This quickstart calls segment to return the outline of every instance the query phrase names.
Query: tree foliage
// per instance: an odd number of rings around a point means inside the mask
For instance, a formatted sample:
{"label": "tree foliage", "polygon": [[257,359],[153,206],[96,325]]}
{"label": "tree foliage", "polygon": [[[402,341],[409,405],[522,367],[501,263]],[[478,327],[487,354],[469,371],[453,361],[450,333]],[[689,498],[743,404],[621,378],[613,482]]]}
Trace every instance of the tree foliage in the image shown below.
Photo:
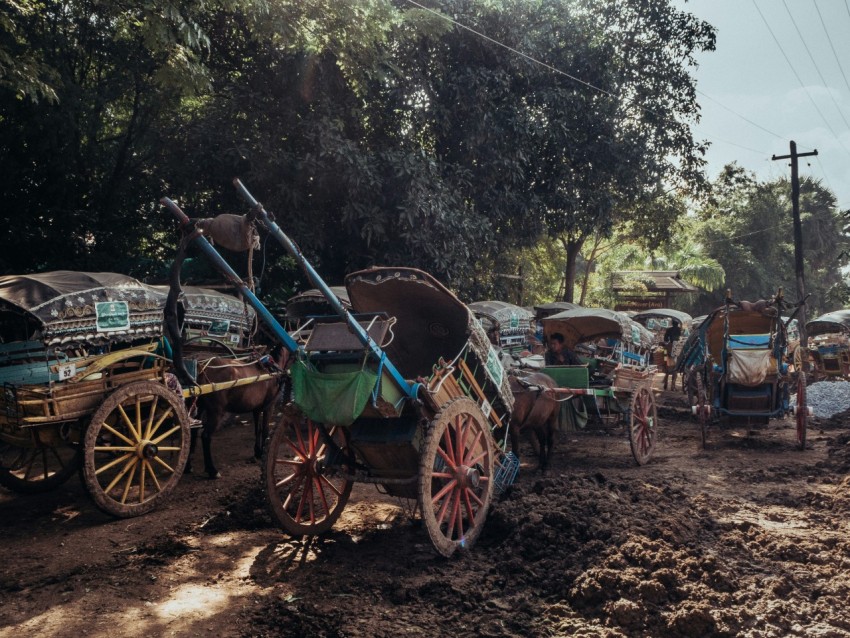
{"label": "tree foliage", "polygon": [[[703,221],[699,229],[704,251],[722,265],[726,273],[726,280],[722,289],[701,298],[702,309],[706,311],[721,304],[727,287],[737,299],[770,298],[782,286],[787,300],[796,300],[796,290],[790,182],[785,178],[759,183],[753,175],[734,165],[729,165],[716,180],[713,200],[700,211]],[[850,262],[850,239],[844,227],[844,215],[837,209],[835,196],[817,180],[802,178],[800,185],[800,198],[806,290],[812,295],[808,303],[813,312],[819,313],[834,309],[841,305],[846,288],[845,277],[842,272]]]}
{"label": "tree foliage", "polygon": [[[687,216],[680,193],[702,196],[707,185],[702,175],[704,144],[690,132],[699,110],[690,73],[697,52],[714,48],[714,29],[668,3],[639,0],[434,0],[427,11],[404,1],[198,0],[187,1],[0,0],[0,188],[5,226],[16,240],[0,257],[0,271],[17,272],[62,268],[118,270],[141,276],[159,270],[174,248],[170,222],[156,202],[163,195],[173,196],[193,216],[244,210],[228,183],[239,175],[332,284],[354,269],[376,264],[404,264],[428,270],[469,298],[503,296],[531,303],[557,293],[572,299],[575,280],[589,302],[603,300],[604,272],[629,257],[680,271],[710,289],[723,271],[735,274],[734,288],[748,295],[793,280],[772,272],[789,258],[787,227],[772,234],[760,230],[759,215],[776,215],[788,205],[782,184],[762,185],[733,168],[714,184],[714,199],[702,208],[699,223]],[[811,287],[824,299],[841,296],[840,275],[828,274],[836,257],[834,201],[820,184],[806,183],[804,193]],[[278,298],[302,283],[277,246],[266,246],[261,267],[264,289]]]}

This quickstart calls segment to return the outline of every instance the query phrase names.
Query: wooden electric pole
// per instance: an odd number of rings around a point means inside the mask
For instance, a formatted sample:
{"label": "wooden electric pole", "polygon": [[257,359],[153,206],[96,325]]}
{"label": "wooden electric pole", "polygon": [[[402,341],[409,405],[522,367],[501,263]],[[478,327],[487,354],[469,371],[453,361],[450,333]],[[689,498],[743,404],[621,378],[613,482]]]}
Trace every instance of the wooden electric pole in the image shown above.
{"label": "wooden electric pole", "polygon": [[[792,204],[795,262],[795,271],[797,287],[798,300],[803,301],[806,296],[805,290],[803,248],[802,241],[802,231],[800,215],[799,200],[798,158],[818,155],[817,150],[804,153],[798,153],[795,141],[790,141],[790,154],[781,156],[773,155],[772,160],[778,160],[791,159]],[[800,338],[800,345],[804,354],[807,346],[806,319],[806,304],[803,302],[797,315]]]}

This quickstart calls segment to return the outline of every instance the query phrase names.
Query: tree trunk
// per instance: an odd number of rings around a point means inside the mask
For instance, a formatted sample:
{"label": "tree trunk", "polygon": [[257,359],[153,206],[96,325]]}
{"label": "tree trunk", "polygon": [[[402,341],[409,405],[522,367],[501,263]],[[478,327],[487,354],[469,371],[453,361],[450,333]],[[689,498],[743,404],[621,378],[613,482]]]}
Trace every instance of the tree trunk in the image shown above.
{"label": "tree trunk", "polygon": [[602,241],[598,234],[594,239],[594,244],[589,258],[586,260],[584,270],[579,305],[584,307],[586,298],[590,272],[600,252],[600,248]]}
{"label": "tree trunk", "polygon": [[585,240],[571,240],[561,239],[561,242],[566,252],[566,260],[564,274],[565,291],[563,300],[569,302],[573,302],[575,289],[576,261]]}

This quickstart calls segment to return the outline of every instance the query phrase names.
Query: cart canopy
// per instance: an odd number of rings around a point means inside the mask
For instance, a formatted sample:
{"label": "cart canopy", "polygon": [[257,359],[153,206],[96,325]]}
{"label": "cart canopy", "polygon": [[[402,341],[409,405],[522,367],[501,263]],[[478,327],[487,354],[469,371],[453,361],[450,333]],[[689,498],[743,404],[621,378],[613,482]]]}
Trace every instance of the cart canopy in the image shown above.
{"label": "cart canopy", "polygon": [[502,335],[519,334],[525,335],[531,328],[531,323],[534,318],[534,314],[525,308],[501,301],[477,301],[469,304],[468,308],[481,322],[487,332],[494,329],[498,330]]}
{"label": "cart canopy", "polygon": [[392,329],[394,336],[384,349],[388,357],[406,379],[430,375],[432,368],[440,358],[450,361],[463,349],[470,337],[472,328],[476,327],[485,344],[489,345],[486,335],[470,311],[456,296],[430,275],[417,269],[377,267],[348,274],[345,281],[351,303],[361,313],[384,313],[398,320]]}
{"label": "cart canopy", "polygon": [[809,337],[825,334],[836,333],[850,333],[850,310],[846,309],[824,314],[811,321],[807,322],[806,326],[806,330]]}
{"label": "cart canopy", "polygon": [[[784,351],[787,344],[787,338],[785,329],[780,317],[755,311],[744,311],[731,307],[728,314],[728,336],[767,335],[774,335],[773,349],[777,351]],[[725,323],[726,313],[726,307],[722,306],[707,316],[700,326],[699,331],[702,335],[701,340],[705,343],[713,361],[717,362],[721,361],[726,329]]]}
{"label": "cart canopy", "polygon": [[468,347],[494,382],[498,397],[509,413],[513,402],[508,380],[497,353],[490,343],[482,326],[467,307],[451,292],[429,274],[417,269],[402,267],[377,267],[348,274],[345,282],[352,305],[361,313],[384,313],[397,319],[388,342],[381,345],[388,358],[406,379],[428,378],[441,358],[447,362],[452,362]]}
{"label": "cart canopy", "polygon": [[[286,303],[285,318],[290,319],[304,319],[311,316],[336,314],[321,291],[317,289],[309,289],[290,298]],[[345,309],[351,310],[351,305],[348,293],[344,286],[331,286],[330,289]]]}
{"label": "cart canopy", "polygon": [[[233,336],[240,338],[250,333],[255,325],[256,313],[252,307],[233,295],[213,289],[201,287],[182,285],[184,311],[183,324],[188,336],[201,335],[216,337],[228,337]],[[151,286],[149,287],[168,296],[169,286]]]}
{"label": "cart canopy", "polygon": [[70,271],[54,271],[44,273],[25,275],[12,275],[0,277],[0,331],[4,341],[37,340],[51,347],[73,347],[84,343],[92,345],[130,341],[162,335],[163,309],[167,295],[126,275],[114,273],[93,273]]}
{"label": "cart canopy", "polygon": [[684,328],[689,328],[693,320],[692,316],[682,311],[671,309],[662,308],[660,309],[653,309],[640,312],[632,316],[632,319],[645,326],[649,319],[672,319],[678,321]]}
{"label": "cart canopy", "polygon": [[651,332],[641,325],[623,314],[612,310],[595,308],[577,308],[556,314],[542,320],[544,327],[544,335],[548,338],[551,334],[560,333],[564,336],[565,345],[571,349],[578,344],[602,338],[615,338],[640,348],[651,348],[654,338]]}
{"label": "cart canopy", "polygon": [[536,318],[539,320],[567,310],[570,310],[582,307],[577,304],[571,302],[557,301],[534,306],[534,310],[536,314]]}

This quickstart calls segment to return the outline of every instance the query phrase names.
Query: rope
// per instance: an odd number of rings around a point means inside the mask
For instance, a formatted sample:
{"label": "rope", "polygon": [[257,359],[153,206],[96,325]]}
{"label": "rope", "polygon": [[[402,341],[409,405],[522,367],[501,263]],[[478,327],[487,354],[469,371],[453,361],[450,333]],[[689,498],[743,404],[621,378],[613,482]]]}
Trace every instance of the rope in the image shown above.
{"label": "rope", "polygon": [[259,363],[260,359],[255,359],[249,358],[253,355],[248,355],[245,357],[241,357],[234,359],[228,359],[234,363],[227,364],[213,365],[209,364],[216,357],[206,360],[204,365],[198,373],[199,375],[208,369],[221,369],[226,368],[247,367]]}

